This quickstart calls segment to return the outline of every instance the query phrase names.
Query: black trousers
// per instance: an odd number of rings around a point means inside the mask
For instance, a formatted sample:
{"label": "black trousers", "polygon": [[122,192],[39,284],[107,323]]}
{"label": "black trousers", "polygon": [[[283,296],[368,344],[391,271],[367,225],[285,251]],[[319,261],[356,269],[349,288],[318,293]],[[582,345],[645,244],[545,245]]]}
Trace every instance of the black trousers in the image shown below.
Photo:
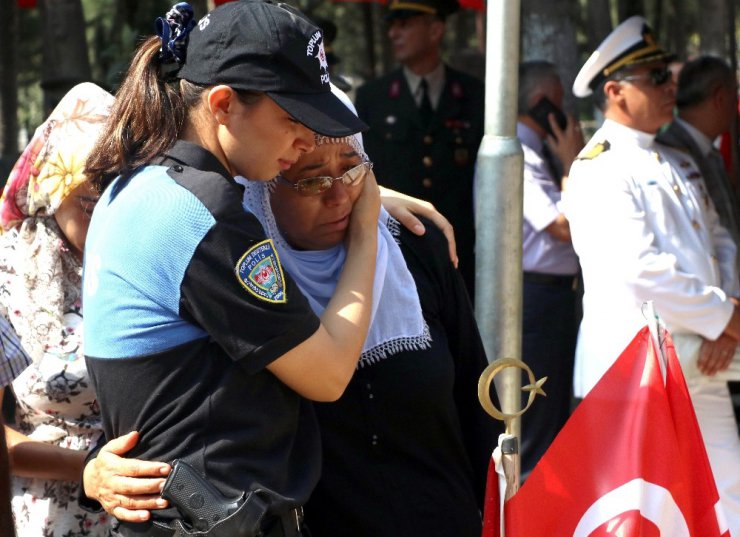
{"label": "black trousers", "polygon": [[[569,417],[572,394],[574,360],[577,332],[580,320],[579,293],[577,289],[577,278],[570,276],[555,276],[524,273],[523,304],[522,358],[534,372],[536,378],[549,377],[543,387],[547,397],[537,397],[528,411],[522,417],[521,474],[524,479],[532,470]],[[524,394],[522,403],[526,404],[528,394]],[[523,377],[523,385],[530,382]]]}

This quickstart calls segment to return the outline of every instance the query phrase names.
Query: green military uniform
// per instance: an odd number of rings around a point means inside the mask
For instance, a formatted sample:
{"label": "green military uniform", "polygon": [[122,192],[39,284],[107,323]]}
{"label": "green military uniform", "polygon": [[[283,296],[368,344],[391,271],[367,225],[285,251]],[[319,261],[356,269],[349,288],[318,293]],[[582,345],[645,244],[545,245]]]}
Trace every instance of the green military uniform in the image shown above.
{"label": "green military uniform", "polygon": [[445,66],[445,83],[441,97],[427,128],[423,128],[418,109],[401,69],[366,84],[357,90],[356,105],[359,115],[371,128],[364,134],[365,148],[375,166],[376,175],[380,184],[407,194],[430,201],[454,226],[460,262],[459,266],[472,298],[475,272],[474,249],[473,179],[475,159],[483,133],[484,91],[481,81]]}

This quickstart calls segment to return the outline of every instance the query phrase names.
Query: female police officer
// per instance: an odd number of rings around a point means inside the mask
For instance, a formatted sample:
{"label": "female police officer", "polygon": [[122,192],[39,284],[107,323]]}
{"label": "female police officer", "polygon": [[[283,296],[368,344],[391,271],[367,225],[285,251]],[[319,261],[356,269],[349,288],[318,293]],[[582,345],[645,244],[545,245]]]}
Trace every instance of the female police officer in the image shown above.
{"label": "female police officer", "polygon": [[85,253],[84,303],[86,312],[85,351],[109,439],[137,429],[141,439],[130,455],[149,460],[184,460],[216,488],[184,480],[171,494],[188,493],[177,508],[158,512],[154,522],[121,525],[123,534],[158,535],[208,530],[209,536],[300,535],[300,508],[320,476],[319,438],[311,404],[303,398],[325,401],[339,398],[354,371],[368,329],[377,240],[378,187],[368,179],[349,223],[348,260],[334,295],[319,320],[283,269],[275,249],[254,216],[244,211],[235,175],[268,181],[314,147],[314,132],[336,137],[356,132],[364,126],[331,94],[321,32],[290,6],[259,0],[242,0],[215,9],[194,26],[188,6],[180,4],[158,22],[160,38],[152,37],[139,48],[120,90],[105,129],[86,165],[90,177],[117,176],[103,192],[90,226]]}

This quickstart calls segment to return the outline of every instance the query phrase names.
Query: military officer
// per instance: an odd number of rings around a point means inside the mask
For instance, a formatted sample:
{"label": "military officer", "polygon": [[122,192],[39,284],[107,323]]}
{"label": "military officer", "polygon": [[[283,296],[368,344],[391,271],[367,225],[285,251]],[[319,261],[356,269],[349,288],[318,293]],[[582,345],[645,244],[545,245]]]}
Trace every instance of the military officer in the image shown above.
{"label": "military officer", "polygon": [[474,278],[474,244],[473,187],[474,163],[483,132],[484,93],[482,82],[447,66],[441,60],[440,47],[445,29],[445,17],[458,9],[457,0],[392,0],[386,17],[389,22],[388,35],[392,43],[394,54],[401,67],[387,75],[364,85],[357,90],[356,104],[359,115],[371,127],[364,137],[367,152],[374,161],[378,179],[381,184],[429,201],[454,224],[458,249],[460,268],[472,299]]}
{"label": "military officer", "polygon": [[[697,372],[696,360],[714,361],[717,370],[730,370],[740,333],[740,309],[737,302],[738,278],[734,261],[736,248],[727,230],[721,227],[698,167],[689,155],[653,141],[660,127],[672,120],[676,88],[667,65],[670,55],[657,45],[644,18],[637,16],[624,21],[603,42],[578,73],[573,88],[576,97],[584,97],[593,94],[606,119],[571,168],[568,187],[564,194],[565,213],[570,223],[573,246],[580,259],[584,281],[583,317],[577,344],[574,385],[576,396],[584,397],[646,322],[641,307],[650,299],[674,337],[731,534],[740,536],[740,441],[725,380]],[[692,352],[678,340],[694,342]]]}

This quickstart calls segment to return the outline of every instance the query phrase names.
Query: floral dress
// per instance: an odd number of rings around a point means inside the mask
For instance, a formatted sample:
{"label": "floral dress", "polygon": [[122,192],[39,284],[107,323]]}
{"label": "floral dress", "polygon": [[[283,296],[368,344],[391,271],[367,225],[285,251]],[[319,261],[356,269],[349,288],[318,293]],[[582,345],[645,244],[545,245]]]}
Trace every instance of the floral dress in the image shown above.
{"label": "floral dress", "polygon": [[[29,249],[35,252],[36,271],[25,271],[24,260],[29,260],[28,251],[29,241],[23,241],[24,229],[9,232],[0,238],[0,299],[7,315],[20,335],[22,343],[34,361],[12,384],[17,401],[14,427],[31,439],[71,449],[88,450],[102,435],[99,412],[87,372],[82,348],[81,265],[59,239],[56,223],[51,219],[37,220],[30,243],[45,246]],[[78,503],[82,483],[14,476],[11,487],[13,512],[18,537],[76,537],[80,536],[101,537],[116,535],[113,529],[114,519],[105,513],[91,513],[81,508]],[[55,311],[63,311],[58,323],[49,321],[48,316]],[[19,251],[26,251],[22,260]],[[46,271],[42,267],[56,267]],[[45,302],[48,307],[38,308]]]}

